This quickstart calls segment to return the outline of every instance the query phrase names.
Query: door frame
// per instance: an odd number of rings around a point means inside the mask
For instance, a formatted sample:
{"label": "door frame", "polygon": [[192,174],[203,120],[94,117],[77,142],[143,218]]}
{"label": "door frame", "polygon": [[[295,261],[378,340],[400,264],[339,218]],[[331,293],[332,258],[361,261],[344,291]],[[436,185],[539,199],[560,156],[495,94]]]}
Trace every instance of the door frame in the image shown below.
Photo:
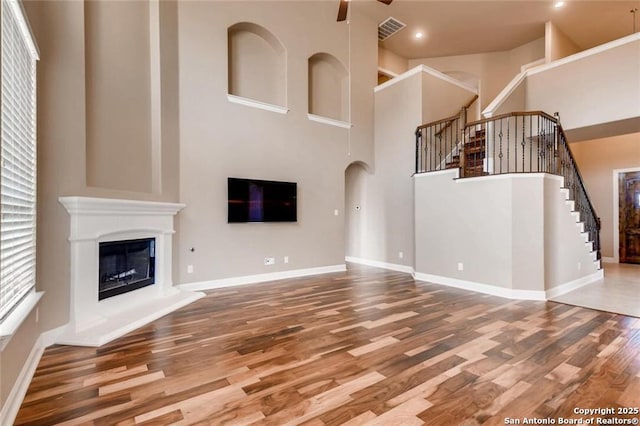
{"label": "door frame", "polygon": [[640,167],[633,167],[635,168],[617,169],[613,169],[613,248],[614,250],[613,263],[620,263],[619,254],[620,243],[619,238],[619,226],[620,228],[619,219],[619,175],[624,173],[633,172],[640,172]]}

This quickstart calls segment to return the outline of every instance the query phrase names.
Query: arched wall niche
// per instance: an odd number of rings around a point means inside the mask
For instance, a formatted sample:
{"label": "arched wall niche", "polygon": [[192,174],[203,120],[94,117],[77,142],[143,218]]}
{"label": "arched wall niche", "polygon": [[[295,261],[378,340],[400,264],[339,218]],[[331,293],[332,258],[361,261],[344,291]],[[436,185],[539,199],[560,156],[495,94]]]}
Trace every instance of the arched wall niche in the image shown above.
{"label": "arched wall niche", "polygon": [[329,118],[345,122],[349,120],[348,87],[348,71],[344,65],[335,57],[329,53],[319,52],[308,58],[308,103],[309,113],[315,115]]}
{"label": "arched wall niche", "polygon": [[287,102],[286,89],[286,51],[283,45],[269,30],[259,25],[248,22],[239,22],[228,28],[228,94],[285,107]]}

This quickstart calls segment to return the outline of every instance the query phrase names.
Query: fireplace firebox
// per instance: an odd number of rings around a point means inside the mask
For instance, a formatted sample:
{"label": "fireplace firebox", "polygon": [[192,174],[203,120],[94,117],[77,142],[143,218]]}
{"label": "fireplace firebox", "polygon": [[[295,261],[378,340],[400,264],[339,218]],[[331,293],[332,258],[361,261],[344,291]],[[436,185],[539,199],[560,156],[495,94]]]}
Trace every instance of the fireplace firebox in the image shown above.
{"label": "fireplace firebox", "polygon": [[99,242],[99,282],[98,301],[151,285],[155,283],[155,238],[119,241]]}

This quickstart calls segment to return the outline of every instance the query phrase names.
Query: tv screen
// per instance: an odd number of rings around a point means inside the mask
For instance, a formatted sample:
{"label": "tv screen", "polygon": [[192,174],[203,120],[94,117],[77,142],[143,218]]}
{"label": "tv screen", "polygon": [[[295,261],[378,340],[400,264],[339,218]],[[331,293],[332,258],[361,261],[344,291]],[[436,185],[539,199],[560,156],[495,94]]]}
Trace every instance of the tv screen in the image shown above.
{"label": "tv screen", "polygon": [[228,177],[228,223],[261,222],[297,222],[297,183],[234,178]]}

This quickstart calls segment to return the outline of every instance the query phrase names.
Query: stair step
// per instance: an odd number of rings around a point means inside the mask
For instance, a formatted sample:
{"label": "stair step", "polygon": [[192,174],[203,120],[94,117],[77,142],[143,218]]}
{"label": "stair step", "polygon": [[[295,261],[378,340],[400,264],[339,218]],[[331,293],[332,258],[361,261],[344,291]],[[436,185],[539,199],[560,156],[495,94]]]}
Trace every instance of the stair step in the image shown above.
{"label": "stair step", "polygon": [[473,145],[471,146],[484,146],[486,141],[484,137],[475,138],[477,137],[475,137],[471,137],[466,141],[465,146]]}
{"label": "stair step", "polygon": [[464,177],[468,177],[483,176],[488,175],[488,173],[484,171],[484,169],[483,165],[477,165],[479,166],[474,166],[466,167],[464,173]]}
{"label": "stair step", "polygon": [[472,158],[467,158],[465,163],[465,167],[469,168],[470,167],[474,167],[483,166],[484,164],[484,157],[470,157]]}
{"label": "stair step", "polygon": [[450,162],[445,164],[445,169],[459,168],[460,166],[459,162]]}
{"label": "stair step", "polygon": [[480,152],[484,153],[485,151],[485,146],[483,145],[472,145],[466,144],[464,150],[464,151],[467,155],[469,154],[480,153]]}

